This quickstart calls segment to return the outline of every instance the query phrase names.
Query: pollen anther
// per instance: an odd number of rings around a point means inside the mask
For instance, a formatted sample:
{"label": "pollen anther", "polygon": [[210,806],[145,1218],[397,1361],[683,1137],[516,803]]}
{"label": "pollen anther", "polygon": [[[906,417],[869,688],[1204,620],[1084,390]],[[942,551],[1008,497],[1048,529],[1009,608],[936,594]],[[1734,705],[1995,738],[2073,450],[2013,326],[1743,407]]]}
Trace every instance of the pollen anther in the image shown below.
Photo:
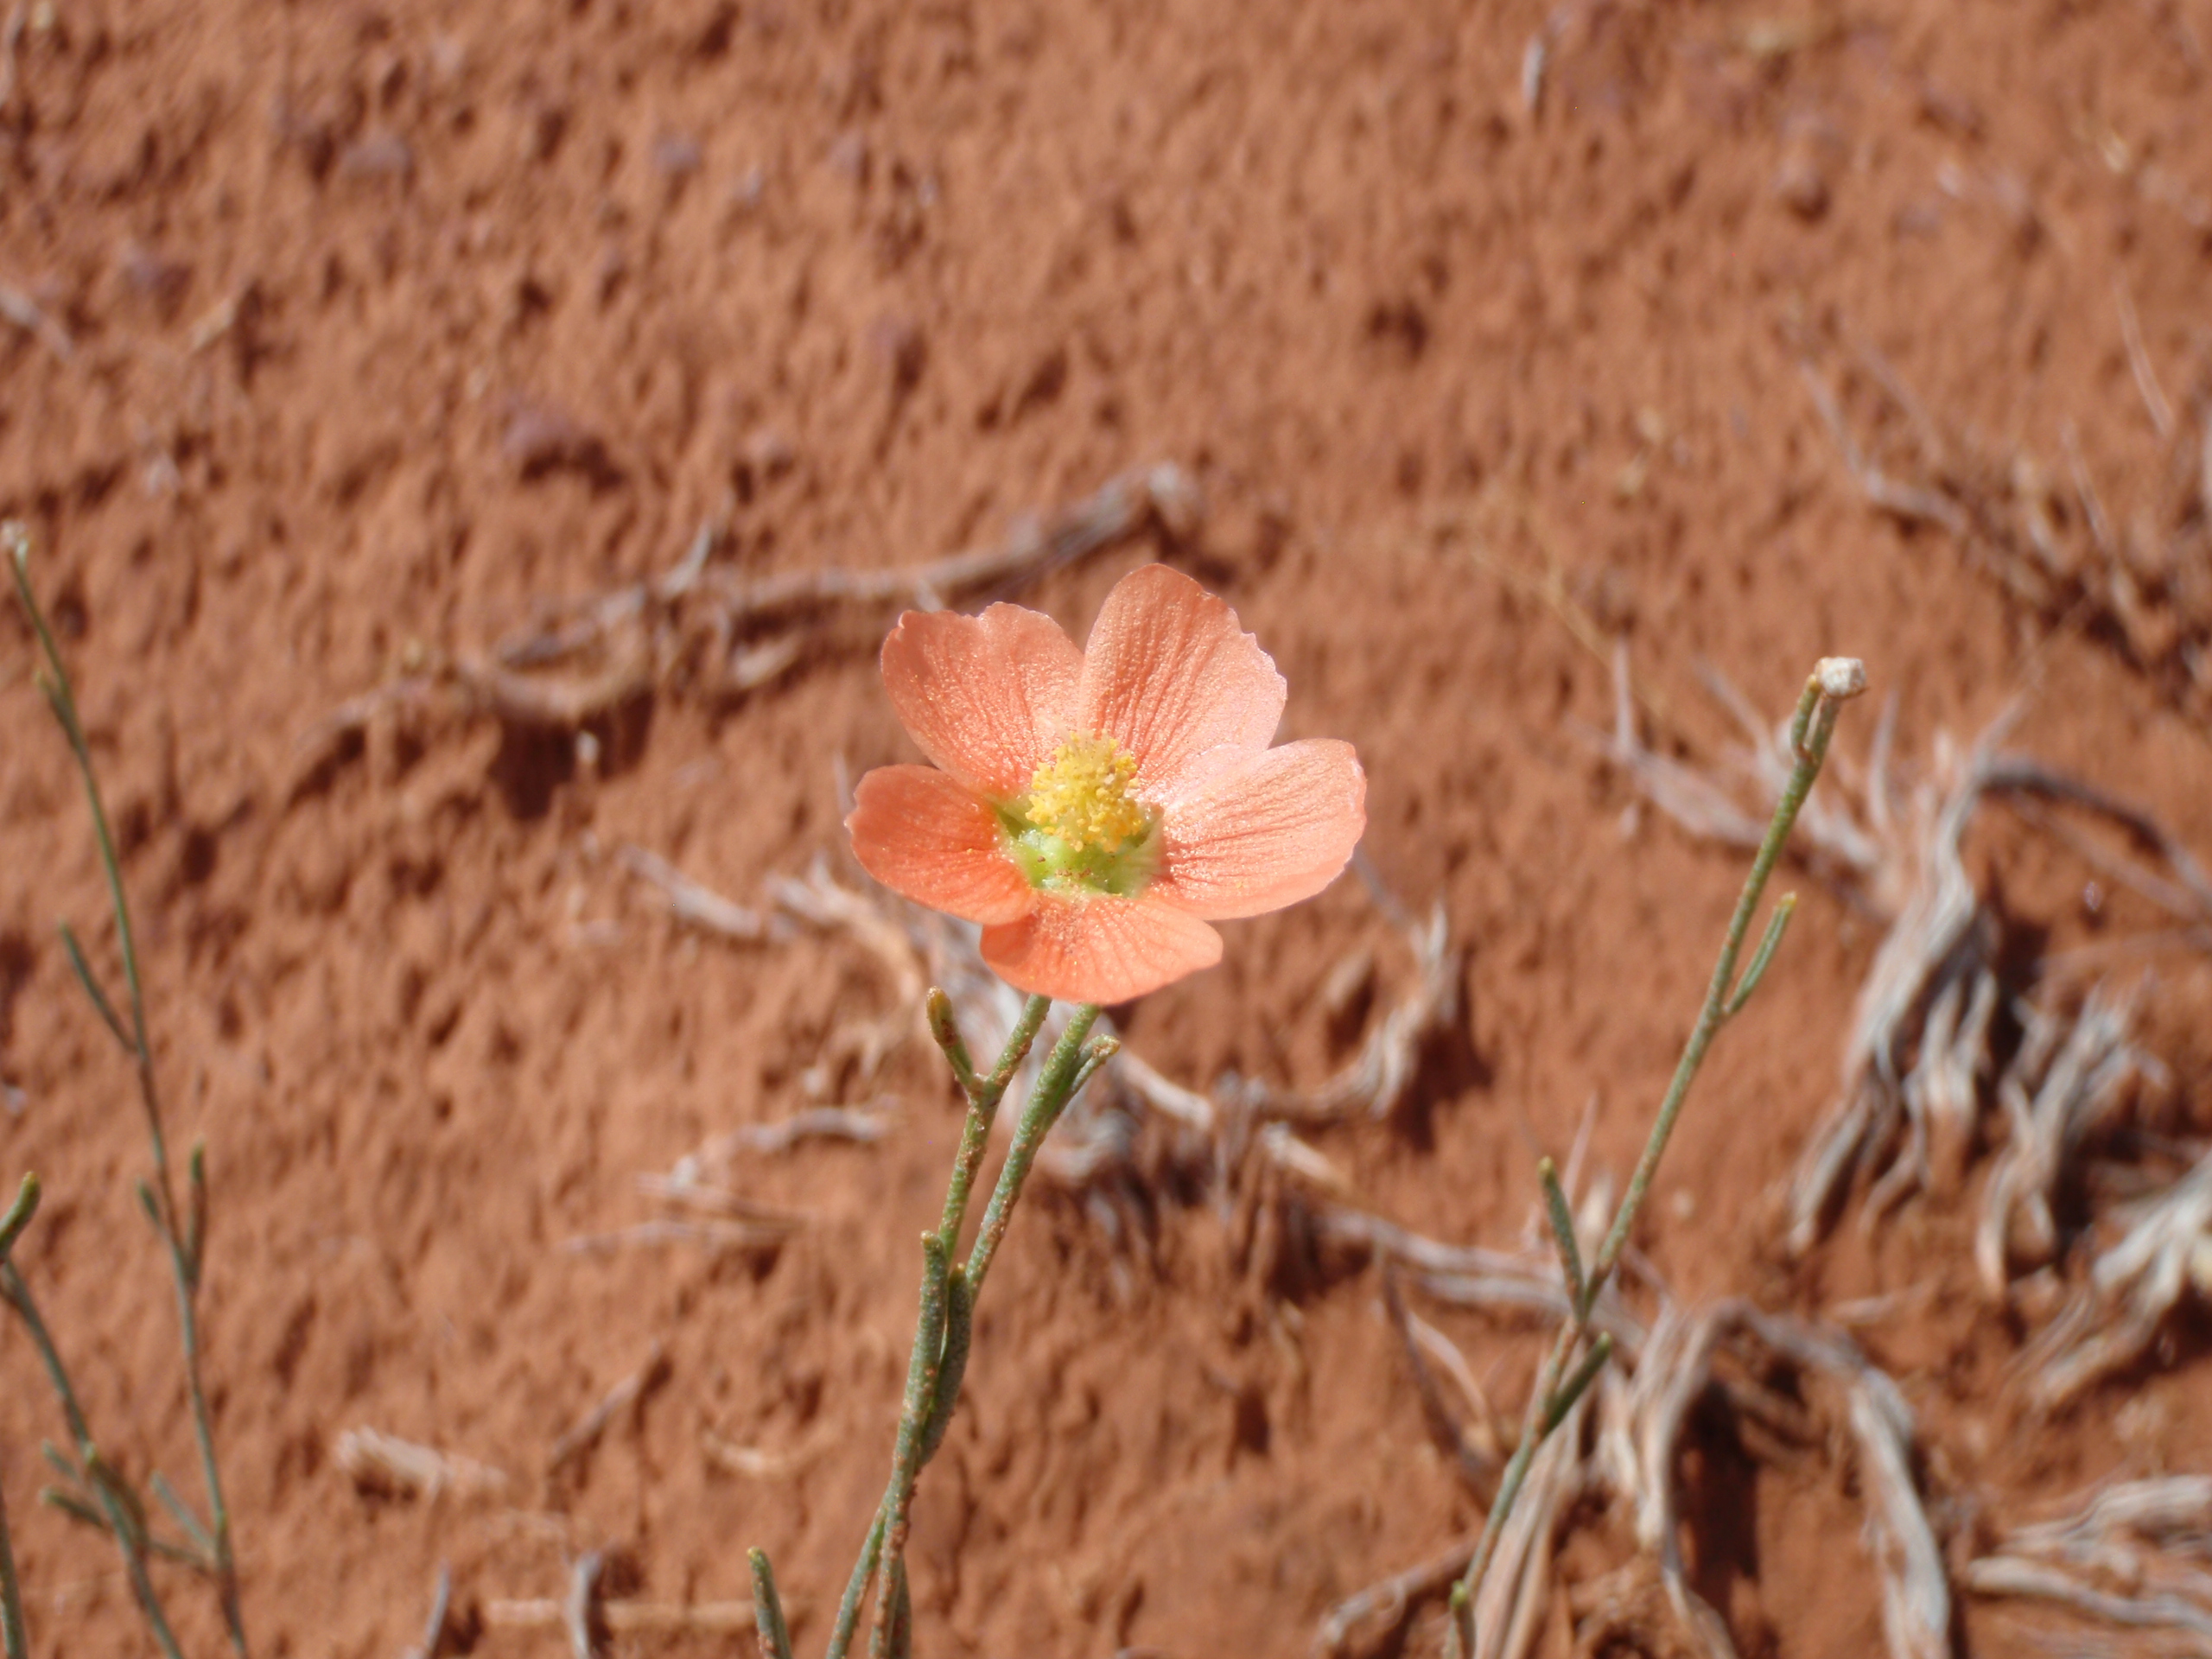
{"label": "pollen anther", "polygon": [[1114,852],[1144,839],[1153,827],[1153,817],[1133,793],[1137,760],[1109,738],[1079,734],[1064,740],[1033,778],[1025,815],[1031,824],[1058,840],[1071,851]]}

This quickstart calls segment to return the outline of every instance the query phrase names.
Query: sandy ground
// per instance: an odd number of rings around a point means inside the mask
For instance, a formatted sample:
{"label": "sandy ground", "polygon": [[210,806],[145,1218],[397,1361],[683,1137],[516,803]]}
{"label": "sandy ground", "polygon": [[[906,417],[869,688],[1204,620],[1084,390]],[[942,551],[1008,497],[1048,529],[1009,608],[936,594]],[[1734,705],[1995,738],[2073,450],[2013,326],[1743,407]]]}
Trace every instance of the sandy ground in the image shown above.
{"label": "sandy ground", "polygon": [[[1428,1427],[1372,1260],[1313,1236],[1327,1205],[1503,1249],[1528,1236],[1540,1151],[1620,1178],[1690,1020],[1744,863],[1653,810],[1606,753],[1618,642],[1658,752],[1709,770],[1742,738],[1704,671],[1777,719],[1821,654],[1862,656],[1877,694],[1847,716],[1834,791],[1864,779],[1884,697],[1909,778],[2014,709],[2012,747],[2130,798],[2211,854],[2206,396],[2212,391],[2212,6],[2196,3],[1350,4],[356,3],[74,0],[7,9],[0,82],[0,512],[29,521],[120,829],[175,1137],[205,1136],[214,1190],[207,1341],[257,1652],[391,1656],[419,1638],[441,1562],[467,1617],[563,1591],[576,1554],[607,1551],[613,1593],[667,1604],[741,1599],[747,1544],[769,1545],[813,1649],[885,1472],[916,1266],[959,1119],[906,981],[850,930],[794,925],[747,943],[678,925],[622,849],[641,848],[744,906],[814,867],[858,889],[839,830],[846,779],[910,752],[873,661],[897,600],[739,605],[763,578],[900,567],[1009,543],[1140,468],[1173,466],[1188,487],[1084,557],[957,594],[1021,597],[1080,632],[1119,574],[1166,557],[1231,600],[1289,679],[1285,735],[1351,739],[1371,778],[1369,880],[1230,931],[1224,965],[1121,1013],[1132,1049],[1185,1087],[1318,1085],[1417,977],[1394,906],[1448,917],[1459,1005],[1394,1113],[1301,1129],[1338,1185],[1213,1155],[1152,1119],[1124,1165],[1039,1191],[991,1285],[963,1414],[919,1500],[914,1583],[926,1651],[951,1655],[1302,1655],[1335,1599],[1446,1548],[1482,1511]],[[1849,886],[1796,865],[1802,908],[1768,986],[1717,1051],[1638,1236],[1652,1276],[1686,1303],[1734,1294],[1809,1318],[1872,1306],[1853,1332],[1916,1414],[1917,1478],[1950,1560],[2093,1481],[2212,1461],[2212,1330],[2183,1314],[2142,1363],[2045,1419],[2024,1406],[2014,1363],[2041,1316],[1979,1292],[1969,1244],[1986,1165],[1790,1258],[1776,1198],[1838,1089],[1838,1056],[1883,927]],[[29,631],[0,607],[0,1173],[37,1168],[50,1196],[18,1258],[48,1304],[109,1455],[194,1490],[168,1288],[128,1187],[145,1156],[128,1069],[73,988],[57,918],[115,956],[68,758],[29,684]],[[1736,1434],[1714,1407],[1685,1457],[1690,1572],[1746,1654],[1857,1656],[1885,1642],[1853,1453],[1840,1431],[1777,1449]],[[2212,969],[2167,912],[1999,813],[1968,845],[2024,986],[2079,948],[2145,989],[2142,1027],[2167,1073],[2127,1120],[2178,1143],[2212,1130]],[[34,1503],[57,1414],[14,1325],[0,1334],[0,1471],[42,1654],[148,1651],[110,1548]],[[778,1245],[603,1238],[670,1212],[637,1185],[734,1132],[828,1103],[885,1107],[884,1139],[738,1154],[720,1177],[747,1202],[804,1217]],[[1594,1586],[1650,1582],[1629,1516],[1594,1499],[1567,1515],[1539,1652],[1690,1650],[1662,1599],[1599,1630]],[[479,1462],[504,1481],[429,1497],[360,1490],[336,1447],[362,1426]],[[1518,1413],[1541,1328],[1424,1302],[1503,1414]],[[493,652],[643,581],[662,583],[582,658],[499,678]],[[1961,1596],[1955,1651],[2037,1654],[2056,1616]],[[167,1573],[188,1648],[219,1650],[211,1599]],[[734,1653],[741,1637],[619,1636],[616,1652]],[[560,1437],[633,1375],[638,1397],[558,1461]],[[491,1623],[475,1651],[553,1654],[563,1637]],[[704,527],[706,600],[668,587]]]}

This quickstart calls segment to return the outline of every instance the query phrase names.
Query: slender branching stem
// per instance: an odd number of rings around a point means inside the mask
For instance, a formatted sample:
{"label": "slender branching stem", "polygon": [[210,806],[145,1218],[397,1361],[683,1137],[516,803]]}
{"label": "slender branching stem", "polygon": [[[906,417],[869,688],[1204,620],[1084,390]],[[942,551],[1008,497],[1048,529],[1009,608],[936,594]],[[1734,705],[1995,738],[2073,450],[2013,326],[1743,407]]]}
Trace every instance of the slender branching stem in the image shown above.
{"label": "slender branching stem", "polygon": [[143,1522],[121,1478],[104,1462],[92,1437],[68,1374],[28,1287],[12,1262],[0,1262],[0,1299],[8,1301],[36,1347],[63,1410],[85,1481],[96,1497],[108,1531],[116,1541],[135,1597],[166,1659],[183,1659],[147,1569],[148,1545]]}
{"label": "slender branching stem", "polygon": [[62,934],[73,967],[105,1025],[124,1042],[133,1060],[154,1165],[154,1179],[143,1193],[146,1209],[169,1260],[178,1306],[186,1383],[210,1514],[215,1580],[232,1646],[241,1659],[247,1654],[229,1513],[223,1490],[203,1380],[195,1300],[202,1274],[207,1211],[204,1149],[194,1146],[188,1172],[189,1220],[178,1204],[170,1165],[134,928],[117,849],[89,746],[64,660],[29,580],[29,536],[21,524],[0,524],[0,548],[4,548],[20,600],[34,627],[45,662],[38,680],[79,771],[111,904],[128,996],[128,1029],[103,991],[73,932],[65,926]]}
{"label": "slender branching stem", "polygon": [[1557,1333],[1529,1399],[1519,1442],[1503,1474],[1474,1556],[1452,1593],[1446,1652],[1455,1658],[1475,1649],[1474,1609],[1478,1592],[1537,1452],[1601,1372],[1611,1348],[1606,1338],[1583,1350],[1597,1305],[1619,1261],[1698,1071],[1716,1034],[1746,1003],[1776,952],[1795,903],[1794,894],[1781,899],[1739,982],[1736,969],[1766,886],[1827,752],[1840,705],[1865,690],[1864,669],[1853,659],[1829,658],[1819,664],[1801,695],[1790,729],[1791,772],[1738,899],[1700,1012],[1611,1224],[1586,1269],[1580,1265],[1565,1196],[1554,1173],[1540,1169],[1550,1223],[1560,1251],[1570,1313]]}
{"label": "slender branching stem", "polygon": [[962,1139],[946,1197],[938,1236],[948,1259],[955,1255],[976,1176],[980,1169],[1000,1102],[1029,1051],[1050,1007],[1050,999],[1037,995],[1027,999],[997,1064],[987,1077],[976,1077],[954,1021],[950,1000],[941,989],[931,989],[928,1009],[931,1030],[967,1097],[968,1106]]}

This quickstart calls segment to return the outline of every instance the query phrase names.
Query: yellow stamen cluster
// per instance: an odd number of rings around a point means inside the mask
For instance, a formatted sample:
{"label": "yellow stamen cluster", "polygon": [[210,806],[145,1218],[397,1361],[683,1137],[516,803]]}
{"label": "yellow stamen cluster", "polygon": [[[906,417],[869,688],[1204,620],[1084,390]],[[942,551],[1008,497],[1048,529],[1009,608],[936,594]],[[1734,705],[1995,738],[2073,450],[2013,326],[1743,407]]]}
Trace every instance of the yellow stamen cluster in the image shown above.
{"label": "yellow stamen cluster", "polygon": [[1131,791],[1137,769],[1136,760],[1108,738],[1077,734],[1064,741],[1033,778],[1025,813],[1029,823],[1074,851],[1088,849],[1114,850],[1139,841],[1151,830],[1151,817]]}

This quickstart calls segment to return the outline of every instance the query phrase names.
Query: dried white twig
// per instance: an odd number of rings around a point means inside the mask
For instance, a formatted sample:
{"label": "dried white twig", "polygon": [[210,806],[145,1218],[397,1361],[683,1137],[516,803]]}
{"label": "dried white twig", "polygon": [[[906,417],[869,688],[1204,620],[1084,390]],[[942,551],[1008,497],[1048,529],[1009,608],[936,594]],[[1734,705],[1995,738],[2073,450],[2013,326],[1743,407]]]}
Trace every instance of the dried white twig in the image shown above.
{"label": "dried white twig", "polygon": [[630,1246],[684,1243],[701,1245],[714,1252],[770,1250],[788,1239],[791,1229],[779,1225],[763,1225],[742,1221],[658,1219],[601,1233],[575,1236],[563,1242],[563,1249],[571,1255],[605,1255]]}
{"label": "dried white twig", "polygon": [[747,1127],[732,1131],[726,1140],[732,1145],[764,1152],[781,1152],[805,1139],[823,1138],[869,1143],[880,1140],[890,1131],[890,1112],[882,1107],[821,1107],[799,1112],[779,1122]]}
{"label": "dried white twig", "polygon": [[[755,1628],[753,1605],[749,1600],[694,1603],[672,1603],[637,1600],[602,1600],[596,1603],[595,1613],[609,1634],[749,1634]],[[550,1599],[489,1599],[481,1605],[485,1626],[498,1629],[570,1629],[569,1600]],[[784,1599],[787,1611],[798,1604],[788,1595]]]}
{"label": "dried white twig", "polygon": [[1340,1659],[1348,1653],[1371,1651],[1396,1634],[1414,1605],[1443,1594],[1468,1567],[1478,1540],[1471,1535],[1427,1561],[1385,1580],[1337,1603],[1319,1625],[1312,1649],[1317,1659]]}
{"label": "dried white twig", "polygon": [[548,1474],[557,1473],[569,1460],[594,1444],[615,1415],[633,1403],[667,1374],[668,1363],[663,1344],[657,1338],[652,1341],[644,1363],[613,1385],[598,1404],[578,1422],[557,1438],[550,1451],[546,1465]]}
{"label": "dried white twig", "polygon": [[1459,957],[1452,947],[1447,918],[1440,902],[1408,935],[1421,976],[1414,989],[1376,1025],[1352,1062],[1311,1092],[1276,1089],[1254,1079],[1236,1085],[1239,1103],[1254,1116],[1312,1123],[1334,1122],[1353,1108],[1363,1108],[1371,1118],[1386,1118],[1398,1107],[1414,1077],[1424,1042],[1456,1019]]}
{"label": "dried white twig", "polygon": [[569,1592],[562,1606],[562,1621],[569,1637],[573,1659],[599,1659],[600,1649],[597,1630],[600,1605],[598,1585],[605,1558],[596,1550],[582,1554],[572,1566]]}
{"label": "dried white twig", "polygon": [[2171,439],[2175,423],[2172,407],[2158,381],[2156,372],[2145,346],[2137,310],[2123,276],[2116,273],[2113,279],[2113,290],[2122,336],[2133,376],[2157,434],[2162,441]]}
{"label": "dried white twig", "polygon": [[462,1497],[495,1494],[505,1489],[508,1478],[503,1471],[467,1458],[448,1454],[361,1426],[341,1433],[334,1446],[336,1464],[359,1490],[406,1498],[435,1499],[447,1492]]}
{"label": "dried white twig", "polygon": [[624,844],[617,852],[618,861],[633,874],[654,886],[664,895],[671,913],[679,920],[723,938],[750,942],[767,936],[770,919],[756,911],[737,904],[688,877],[658,855],[633,844]]}
{"label": "dried white twig", "polygon": [[1657,1551],[1669,1596],[1692,1635],[1711,1653],[1732,1654],[1725,1624],[1689,1587],[1679,1553],[1673,1473],[1690,1406],[1711,1381],[1713,1360],[1726,1342],[1749,1339],[1843,1390],[1869,1506],[1866,1542],[1883,1581],[1885,1630],[1894,1659],[1945,1659],[1949,1652],[1950,1598],[1942,1556],[1911,1472],[1914,1420],[1895,1383],[1840,1333],[1789,1318],[1763,1313],[1745,1302],[1727,1301],[1690,1313],[1663,1315],[1638,1363],[1628,1408],[1637,1459],[1637,1534],[1646,1548]]}

